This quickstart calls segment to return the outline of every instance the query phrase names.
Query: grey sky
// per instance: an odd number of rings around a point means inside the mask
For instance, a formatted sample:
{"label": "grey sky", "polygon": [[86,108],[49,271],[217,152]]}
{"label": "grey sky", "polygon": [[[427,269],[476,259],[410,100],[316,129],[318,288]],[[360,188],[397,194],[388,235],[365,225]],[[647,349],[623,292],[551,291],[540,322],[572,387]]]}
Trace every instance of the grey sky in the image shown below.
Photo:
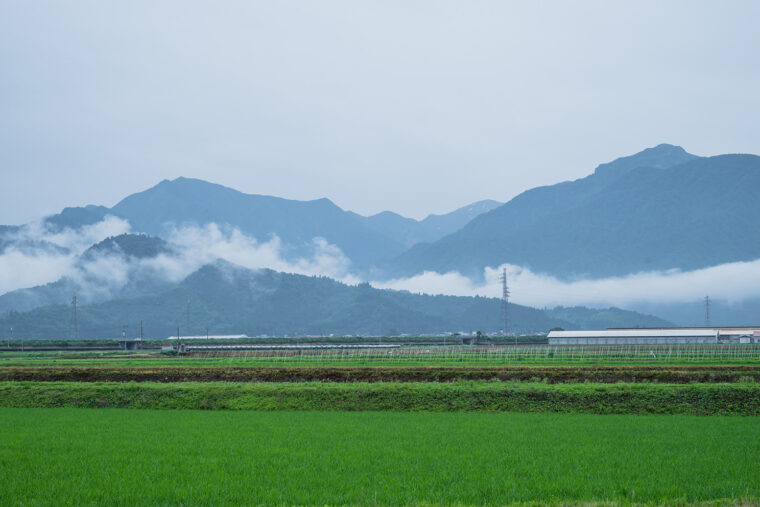
{"label": "grey sky", "polygon": [[180,175],[203,178],[249,192],[301,199],[328,197],[341,206],[366,215],[387,209],[418,218],[487,197],[504,201],[531,187],[584,176],[598,164],[666,141],[699,155],[739,152],[760,153],[760,2],[635,1],[625,2],[407,2],[167,2],[39,2],[0,0],[0,223],[21,223],[75,204],[113,204],[126,195]]}

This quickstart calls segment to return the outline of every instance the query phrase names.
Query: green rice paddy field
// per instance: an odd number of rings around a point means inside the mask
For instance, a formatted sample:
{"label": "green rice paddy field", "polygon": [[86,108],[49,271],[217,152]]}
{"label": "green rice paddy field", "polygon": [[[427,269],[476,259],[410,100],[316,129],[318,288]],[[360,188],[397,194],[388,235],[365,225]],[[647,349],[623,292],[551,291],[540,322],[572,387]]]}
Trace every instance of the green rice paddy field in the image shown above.
{"label": "green rice paddy field", "polygon": [[2,352],[0,363],[0,505],[456,505],[555,504],[760,505],[760,347],[543,347],[410,347],[392,350],[270,351],[195,354],[181,357],[139,352]]}
{"label": "green rice paddy field", "polygon": [[753,504],[760,498],[760,418],[726,417],[489,413],[178,411],[60,408],[48,409],[0,409],[0,505],[100,505],[411,504],[610,503],[625,504],[678,504],[714,501]]}

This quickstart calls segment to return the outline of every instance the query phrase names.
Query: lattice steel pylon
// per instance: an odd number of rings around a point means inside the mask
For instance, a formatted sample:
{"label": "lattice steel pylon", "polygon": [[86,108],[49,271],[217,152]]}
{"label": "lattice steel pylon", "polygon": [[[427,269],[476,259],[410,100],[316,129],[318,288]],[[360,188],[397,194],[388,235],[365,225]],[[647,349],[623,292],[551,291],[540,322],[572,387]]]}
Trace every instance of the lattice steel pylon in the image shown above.
{"label": "lattice steel pylon", "polygon": [[705,296],[704,300],[705,310],[705,327],[711,327],[710,316],[710,301],[709,296]]}
{"label": "lattice steel pylon", "polygon": [[75,340],[79,339],[78,327],[77,310],[77,297],[76,292],[74,292],[71,300],[72,310],[70,324],[69,339]]}
{"label": "lattice steel pylon", "polygon": [[504,336],[508,336],[509,316],[508,305],[510,292],[508,286],[508,282],[506,268],[504,268],[502,273],[500,276],[500,281],[502,285],[502,301],[503,323],[503,330]]}

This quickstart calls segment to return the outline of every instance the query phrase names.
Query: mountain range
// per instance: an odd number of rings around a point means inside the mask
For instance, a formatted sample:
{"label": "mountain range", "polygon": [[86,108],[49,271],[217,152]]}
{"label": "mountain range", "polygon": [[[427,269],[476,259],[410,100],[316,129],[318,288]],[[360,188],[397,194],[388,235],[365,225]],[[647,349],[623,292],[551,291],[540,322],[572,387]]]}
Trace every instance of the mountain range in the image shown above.
{"label": "mountain range", "polygon": [[443,215],[431,215],[420,221],[400,216],[392,212],[384,212],[368,217],[343,210],[326,198],[309,201],[298,201],[263,195],[246,194],[224,186],[196,179],[181,177],[171,181],[165,180],[147,190],[128,196],[111,208],[91,205],[64,209],[61,213],[45,218],[45,225],[55,231],[67,228],[74,229],[99,222],[109,215],[127,220],[134,231],[165,238],[173,231],[184,226],[202,226],[211,223],[235,228],[261,242],[278,237],[283,247],[283,255],[289,260],[313,254],[313,239],[319,237],[336,246],[347,256],[356,270],[366,270],[378,263],[394,257],[420,241],[434,241],[459,229],[476,216],[501,204],[495,201],[486,200],[468,205]]}
{"label": "mountain range", "polygon": [[[329,200],[298,201],[246,193],[190,177],[162,181],[152,188],[128,196],[112,207],[92,205],[67,208],[35,225],[0,227],[0,253],[12,251],[31,256],[40,252],[72,258],[71,272],[43,286],[18,288],[0,296],[0,311],[43,312],[67,302],[75,290],[80,292],[81,303],[91,308],[112,304],[133,305],[135,300],[173,294],[194,273],[208,266],[208,260],[170,278],[164,275],[159,259],[179,260],[178,246],[169,242],[189,226],[213,225],[237,230],[261,243],[278,237],[278,255],[295,262],[315,256],[315,237],[339,248],[348,261],[346,274],[356,279],[384,281],[429,272],[457,272],[482,282],[485,268],[509,263],[564,280],[597,279],[650,271],[691,270],[734,262],[760,260],[760,208],[755,204],[760,193],[760,156],[738,154],[698,157],[677,146],[662,144],[599,166],[585,178],[527,190],[505,203],[483,200],[448,213],[415,220],[388,211],[367,217],[342,209]],[[640,314],[613,313],[608,319],[595,310],[561,307],[545,314],[541,325],[526,324],[521,329],[536,329],[559,322],[583,328],[593,325],[636,325],[642,321]],[[134,233],[105,239],[81,253],[51,240],[49,236],[80,231],[111,216],[126,220]],[[420,327],[405,319],[410,331],[450,326],[477,327],[461,314],[454,321],[424,305],[425,311],[416,313]],[[655,313],[685,325],[685,316],[695,314],[694,309],[676,304],[658,306],[643,302],[632,308],[647,313]],[[724,315],[741,316],[742,324],[754,319],[760,304],[757,298],[742,305],[726,306]],[[355,324],[354,328],[383,333],[385,324]],[[344,331],[336,316],[321,323]],[[313,321],[294,323],[289,332],[306,329]],[[335,291],[354,291],[354,285],[332,285]],[[382,309],[377,318],[387,322]],[[203,301],[201,293],[192,298]]]}
{"label": "mountain range", "polygon": [[[431,215],[423,220],[409,219],[389,211],[366,217],[341,209],[328,199],[297,201],[262,195],[245,194],[223,186],[188,178],[163,181],[149,189],[129,196],[111,208],[100,206],[69,208],[44,220],[50,229],[75,228],[102,220],[108,214],[130,222],[132,231],[165,238],[177,227],[212,223],[234,227],[262,242],[277,235],[282,245],[282,255],[289,259],[313,256],[315,236],[339,248],[350,261],[352,272],[382,279],[405,277],[428,271],[443,273],[455,270],[472,278],[482,278],[484,269],[508,263],[564,279],[595,278],[626,275],[645,271],[692,270],[724,263],[760,259],[760,208],[755,203],[760,191],[760,156],[742,154],[698,157],[677,146],[663,144],[598,166],[593,173],[585,178],[527,190],[506,203],[482,200],[444,215]],[[0,230],[0,249],[7,234],[12,226]]]}

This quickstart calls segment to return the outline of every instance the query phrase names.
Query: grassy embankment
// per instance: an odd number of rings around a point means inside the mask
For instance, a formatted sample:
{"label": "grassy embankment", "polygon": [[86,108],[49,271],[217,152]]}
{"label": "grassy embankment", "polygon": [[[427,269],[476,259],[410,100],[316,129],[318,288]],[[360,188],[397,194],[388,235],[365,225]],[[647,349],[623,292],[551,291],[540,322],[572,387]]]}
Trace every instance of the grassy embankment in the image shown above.
{"label": "grassy embankment", "polygon": [[262,412],[51,409],[0,409],[3,437],[0,456],[0,505],[115,505],[384,504],[461,504],[500,505],[524,502],[546,504],[610,502],[617,504],[688,504],[711,501],[755,504],[760,494],[760,418],[671,416],[606,416],[555,414]]}
{"label": "grassy embankment", "polygon": [[203,383],[31,382],[1,382],[0,387],[0,407],[56,407],[237,410],[419,411],[562,412],[570,413],[625,414],[760,415],[760,384],[750,383],[718,384],[562,384],[491,382],[411,383],[251,383],[207,382]]}

